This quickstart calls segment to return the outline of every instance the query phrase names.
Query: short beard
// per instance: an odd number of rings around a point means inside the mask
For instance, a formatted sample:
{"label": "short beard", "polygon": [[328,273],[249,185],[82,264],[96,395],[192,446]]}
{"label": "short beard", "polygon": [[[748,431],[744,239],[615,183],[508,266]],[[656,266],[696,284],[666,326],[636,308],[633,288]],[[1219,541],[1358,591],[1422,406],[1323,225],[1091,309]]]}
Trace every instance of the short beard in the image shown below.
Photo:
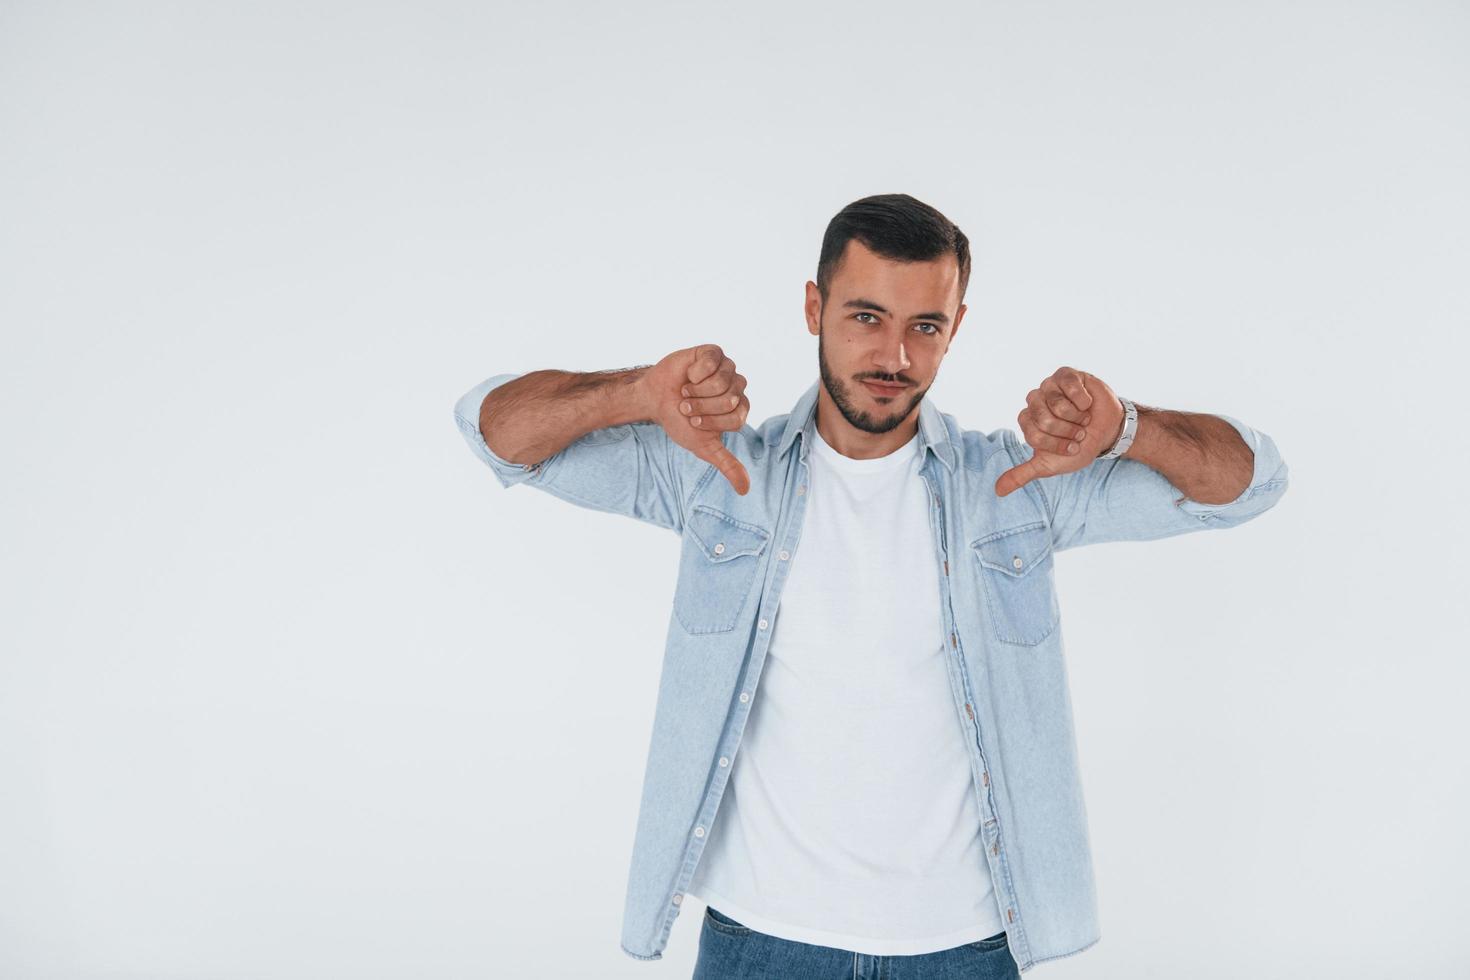
{"label": "short beard", "polygon": [[899,426],[928,391],[927,387],[920,389],[902,410],[876,421],[869,412],[855,408],[846,386],[831,373],[825,354],[824,331],[819,330],[819,368],[821,379],[829,395],[847,422],[855,428],[869,433],[880,434],[888,432]]}

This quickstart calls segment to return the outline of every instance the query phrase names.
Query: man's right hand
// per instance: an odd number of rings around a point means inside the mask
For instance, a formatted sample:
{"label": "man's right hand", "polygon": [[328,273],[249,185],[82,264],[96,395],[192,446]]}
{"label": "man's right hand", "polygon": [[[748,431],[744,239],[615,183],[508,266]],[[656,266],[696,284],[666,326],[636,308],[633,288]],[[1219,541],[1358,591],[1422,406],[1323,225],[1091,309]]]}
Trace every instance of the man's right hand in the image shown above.
{"label": "man's right hand", "polygon": [[660,424],[673,441],[691,451],[695,456],[716,466],[739,495],[748,493],[750,482],[744,466],[722,443],[721,432],[741,428],[749,412],[749,402],[745,396],[746,378],[736,371],[734,362],[715,344],[704,344],[671,353],[647,370],[641,379],[650,418]]}

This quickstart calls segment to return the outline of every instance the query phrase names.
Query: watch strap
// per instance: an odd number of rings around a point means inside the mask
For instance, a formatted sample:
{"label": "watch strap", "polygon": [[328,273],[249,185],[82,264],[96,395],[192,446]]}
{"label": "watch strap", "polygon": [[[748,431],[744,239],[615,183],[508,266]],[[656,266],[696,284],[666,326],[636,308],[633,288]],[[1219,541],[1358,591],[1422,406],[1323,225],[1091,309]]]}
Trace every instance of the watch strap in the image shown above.
{"label": "watch strap", "polygon": [[1138,419],[1137,408],[1131,400],[1119,396],[1119,400],[1124,409],[1124,423],[1121,434],[1112,448],[1106,453],[1096,458],[1101,460],[1115,458],[1123,455],[1131,445],[1136,434]]}

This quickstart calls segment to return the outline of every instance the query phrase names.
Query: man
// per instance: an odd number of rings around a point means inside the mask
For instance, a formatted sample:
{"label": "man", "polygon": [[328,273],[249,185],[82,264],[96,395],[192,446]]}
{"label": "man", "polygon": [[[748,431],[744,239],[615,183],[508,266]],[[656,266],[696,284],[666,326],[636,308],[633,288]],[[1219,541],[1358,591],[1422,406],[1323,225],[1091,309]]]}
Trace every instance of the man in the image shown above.
{"label": "man", "polygon": [[808,331],[818,338],[819,377],[788,413],[749,427],[745,377],[715,343],[677,350],[650,367],[585,374],[550,370],[494,376],[463,395],[455,415],[468,444],[506,486],[524,482],[579,505],[637,518],[681,534],[682,549],[625,903],[622,949],[634,958],[659,959],[684,899],[706,903],[695,978],[887,976],[897,966],[905,977],[1013,977],[1036,963],[1082,951],[1099,939],[1093,875],[1065,673],[1052,555],[1063,548],[1235,526],[1271,508],[1287,488],[1287,468],[1270,437],[1230,417],[1135,405],[1090,373],[1062,366],[1028,394],[1014,431],[967,431],[925,397],[963,321],[970,260],[967,237],[934,208],[903,194],[862,198],[830,221],[804,307]]}

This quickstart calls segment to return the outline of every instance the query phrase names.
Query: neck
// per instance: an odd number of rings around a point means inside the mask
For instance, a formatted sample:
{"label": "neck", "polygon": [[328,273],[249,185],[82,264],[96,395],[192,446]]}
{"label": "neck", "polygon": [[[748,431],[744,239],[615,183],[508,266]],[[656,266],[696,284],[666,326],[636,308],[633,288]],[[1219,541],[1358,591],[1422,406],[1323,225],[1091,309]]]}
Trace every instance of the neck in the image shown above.
{"label": "neck", "polygon": [[917,431],[920,406],[916,405],[907,418],[892,430],[882,433],[871,433],[852,426],[842,414],[823,385],[819,387],[816,415],[816,428],[825,442],[842,455],[855,459],[871,459],[889,455],[907,444]]}

